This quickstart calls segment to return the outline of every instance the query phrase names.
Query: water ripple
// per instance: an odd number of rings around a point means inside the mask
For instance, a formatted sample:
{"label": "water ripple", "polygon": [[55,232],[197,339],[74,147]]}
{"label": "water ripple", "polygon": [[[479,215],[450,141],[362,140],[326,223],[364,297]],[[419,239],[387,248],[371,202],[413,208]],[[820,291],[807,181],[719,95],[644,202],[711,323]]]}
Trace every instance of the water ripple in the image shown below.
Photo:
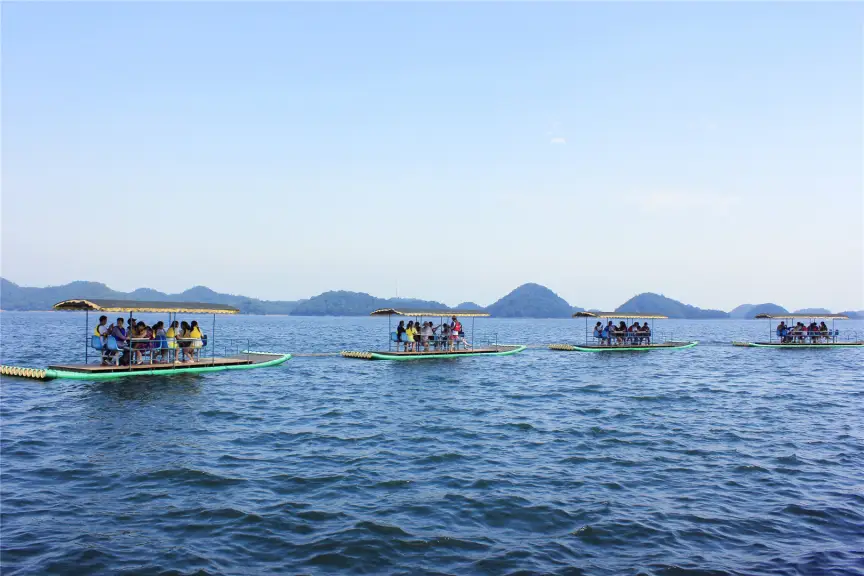
{"label": "water ripple", "polygon": [[[0,412],[2,574],[261,574],[296,573],[688,575],[811,574],[864,574],[864,382],[861,351],[759,351],[715,345],[668,354],[586,355],[531,349],[516,357],[418,363],[353,362],[331,357],[300,358],[270,370],[100,383],[3,379]],[[298,352],[344,348],[347,341],[372,346],[380,319],[227,318],[225,328],[259,334]],[[57,342],[80,343],[79,315],[2,313],[3,363],[39,364],[76,358],[47,358],[36,334],[47,333]],[[559,342],[575,330],[567,321],[489,320],[504,341]],[[765,329],[762,322],[672,322],[677,333],[712,343],[753,338]]]}

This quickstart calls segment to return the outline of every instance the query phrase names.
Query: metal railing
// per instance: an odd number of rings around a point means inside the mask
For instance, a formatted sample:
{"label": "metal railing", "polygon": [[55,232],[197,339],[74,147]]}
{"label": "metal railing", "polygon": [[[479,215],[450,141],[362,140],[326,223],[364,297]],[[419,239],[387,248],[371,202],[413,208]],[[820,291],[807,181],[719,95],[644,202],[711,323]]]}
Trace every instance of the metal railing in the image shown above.
{"label": "metal railing", "polygon": [[205,334],[201,339],[181,338],[152,339],[140,338],[128,338],[124,344],[109,350],[104,343],[100,349],[93,345],[92,336],[88,338],[88,348],[93,350],[97,362],[105,362],[131,369],[135,366],[146,365],[171,365],[192,363],[201,365],[214,364],[217,358],[245,357],[248,362],[251,352],[250,340],[238,338],[220,338],[218,342],[208,342]]}
{"label": "metal railing", "polygon": [[775,342],[783,344],[809,344],[848,343],[859,342],[864,335],[855,330],[851,330],[829,329],[830,330],[817,332],[789,331],[784,335],[778,334],[776,330],[772,331],[769,336],[769,342]]}

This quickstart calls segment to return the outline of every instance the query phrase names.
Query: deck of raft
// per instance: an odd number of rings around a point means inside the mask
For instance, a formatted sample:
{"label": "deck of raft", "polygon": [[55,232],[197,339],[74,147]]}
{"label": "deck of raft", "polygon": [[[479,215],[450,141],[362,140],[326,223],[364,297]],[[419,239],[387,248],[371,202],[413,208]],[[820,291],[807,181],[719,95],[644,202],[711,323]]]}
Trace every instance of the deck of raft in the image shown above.
{"label": "deck of raft", "polygon": [[228,366],[260,364],[274,360],[276,355],[250,353],[224,358],[207,358],[194,363],[147,363],[139,365],[125,366],[90,364],[50,365],[49,369],[62,371],[88,373],[103,373],[146,371],[173,370],[188,368],[197,368],[215,366],[223,367]]}
{"label": "deck of raft", "polygon": [[579,349],[588,350],[607,350],[612,351],[619,350],[623,351],[644,350],[668,348],[682,348],[693,343],[691,342],[664,342],[666,343],[646,344],[599,345],[593,344],[579,344],[575,345],[567,344],[553,344],[549,346],[550,349],[555,350],[571,351]]}
{"label": "deck of raft", "polygon": [[452,351],[445,350],[415,351],[402,352],[390,351],[371,351],[375,354],[393,356],[416,356],[420,355],[425,356],[464,354],[476,354],[502,352],[512,349],[513,347],[502,346],[497,348],[460,349]]}

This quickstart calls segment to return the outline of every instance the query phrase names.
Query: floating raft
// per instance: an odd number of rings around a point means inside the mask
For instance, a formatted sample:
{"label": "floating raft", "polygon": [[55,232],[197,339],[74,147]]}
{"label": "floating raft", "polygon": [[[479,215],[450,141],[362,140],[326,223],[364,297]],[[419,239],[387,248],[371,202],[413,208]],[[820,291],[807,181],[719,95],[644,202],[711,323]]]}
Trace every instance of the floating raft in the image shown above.
{"label": "floating raft", "polygon": [[397,360],[395,361],[459,358],[469,356],[503,356],[515,354],[526,349],[524,345],[515,345],[511,346],[500,346],[488,348],[451,351],[407,352],[397,352],[387,351],[367,352],[345,351],[341,352],[341,357],[368,360]]}
{"label": "floating raft", "polygon": [[258,352],[250,352],[231,357],[209,359],[193,364],[150,364],[127,366],[104,366],[96,364],[84,364],[54,365],[44,369],[26,368],[0,365],[0,374],[40,380],[62,379],[89,380],[105,380],[138,376],[158,376],[180,374],[192,374],[230,370],[246,370],[267,367],[282,364],[291,358],[290,354]]}
{"label": "floating raft", "polygon": [[864,341],[855,341],[853,342],[817,343],[781,343],[759,342],[732,342],[734,346],[748,347],[765,348],[790,349],[809,348],[837,348],[864,347]]}
{"label": "floating raft", "polygon": [[690,342],[669,342],[654,344],[637,345],[615,346],[585,345],[553,344],[549,346],[549,350],[566,351],[599,352],[615,352],[638,351],[663,350],[674,350],[690,348],[697,345],[698,341]]}

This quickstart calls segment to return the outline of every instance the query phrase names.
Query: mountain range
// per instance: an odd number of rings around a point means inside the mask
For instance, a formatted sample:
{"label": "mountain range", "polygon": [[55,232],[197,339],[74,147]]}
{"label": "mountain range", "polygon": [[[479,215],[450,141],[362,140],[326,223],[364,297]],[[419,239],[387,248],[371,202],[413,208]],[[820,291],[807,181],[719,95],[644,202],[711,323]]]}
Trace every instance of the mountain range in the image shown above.
{"label": "mountain range", "polygon": [[[392,307],[447,309],[447,305],[437,301],[402,298],[380,298],[365,293],[345,291],[329,291],[305,300],[289,301],[266,300],[216,292],[204,286],[197,286],[176,294],[165,293],[149,288],[140,288],[130,292],[116,291],[101,283],[78,281],[63,285],[40,288],[20,286],[4,278],[0,278],[0,308],[7,310],[49,310],[58,301],[74,298],[106,298],[128,300],[208,302],[234,306],[245,314],[286,314],[302,316],[352,316],[367,315],[374,309]],[[484,309],[493,317],[530,318],[570,318],[573,313],[584,309],[570,304],[551,290],[538,284],[530,283],[520,286],[485,308],[473,302],[463,302],[456,309]],[[665,315],[671,318],[705,319],[718,318],[747,319],[761,313],[787,313],[786,308],[770,303],[741,305],[729,312],[695,307],[659,294],[647,292],[636,295],[617,308],[615,312],[652,313]],[[828,313],[824,308],[808,308],[795,312],[817,314]],[[863,310],[842,312],[852,318],[864,318]]]}

